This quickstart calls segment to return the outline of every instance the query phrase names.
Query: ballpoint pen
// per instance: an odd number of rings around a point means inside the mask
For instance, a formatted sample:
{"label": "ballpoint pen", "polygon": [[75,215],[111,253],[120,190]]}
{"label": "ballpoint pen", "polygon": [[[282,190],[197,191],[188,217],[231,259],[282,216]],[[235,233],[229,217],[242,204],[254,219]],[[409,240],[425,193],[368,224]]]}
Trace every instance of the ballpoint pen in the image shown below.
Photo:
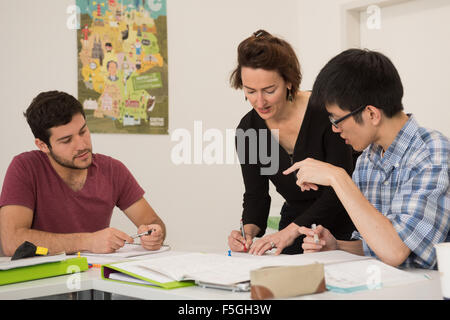
{"label": "ballpoint pen", "polygon": [[149,235],[152,233],[153,229],[151,229],[145,232],[141,233],[131,236],[132,240],[133,239],[144,236]]}
{"label": "ballpoint pen", "polygon": [[242,218],[240,221],[240,228],[242,236],[244,239],[244,251],[247,252],[246,242],[246,238],[244,228]]}

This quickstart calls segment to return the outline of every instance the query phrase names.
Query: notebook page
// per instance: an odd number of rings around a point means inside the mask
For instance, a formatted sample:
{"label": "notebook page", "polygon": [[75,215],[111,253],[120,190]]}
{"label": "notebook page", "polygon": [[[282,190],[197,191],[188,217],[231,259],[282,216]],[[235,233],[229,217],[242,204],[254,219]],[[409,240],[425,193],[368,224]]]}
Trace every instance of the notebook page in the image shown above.
{"label": "notebook page", "polygon": [[302,254],[304,257],[316,263],[331,264],[346,262],[373,259],[373,257],[356,255],[345,251],[339,250],[332,250],[328,251]]}
{"label": "notebook page", "polygon": [[149,270],[154,270],[163,273],[176,280],[195,280],[203,282],[225,285],[232,285],[241,282],[250,280],[250,271],[261,267],[287,265],[298,265],[311,263],[306,261],[295,263],[287,257],[275,256],[267,257],[269,256],[249,256],[249,258],[237,257],[215,254],[192,253],[180,255],[163,257],[155,259],[141,260],[141,265]]}
{"label": "notebook page", "polygon": [[209,254],[195,253],[172,256],[149,260],[141,261],[143,266],[151,270],[155,270],[164,273],[177,280],[195,280],[212,283],[227,285],[249,280],[249,270],[259,267],[259,261],[250,259],[229,257],[224,255]]}
{"label": "notebook page", "polygon": [[151,251],[144,249],[141,245],[133,244],[129,244],[127,243],[121,248],[112,253],[103,254],[87,252],[82,252],[81,255],[84,256],[91,256],[109,258],[125,258],[139,256],[143,255],[154,254],[164,252],[170,250],[170,246],[162,246],[160,249]]}
{"label": "notebook page", "polygon": [[7,270],[22,267],[41,264],[61,261],[65,260],[69,257],[64,253],[60,253],[62,254],[43,256],[38,256],[27,258],[20,259],[16,260],[11,260],[11,257],[4,257],[0,262],[0,270]]}
{"label": "notebook page", "polygon": [[254,258],[263,260],[266,259],[272,261],[276,265],[286,265],[290,263],[292,265],[303,265],[315,263],[330,264],[362,260],[373,259],[373,257],[356,255],[351,253],[340,250],[333,250],[320,252],[289,255],[282,254],[278,256],[274,255],[274,250],[266,252],[263,256],[254,256],[247,253],[233,253],[233,256],[242,257],[246,257],[250,259]]}
{"label": "notebook page", "polygon": [[329,290],[340,292],[352,292],[361,290],[374,289],[407,284],[419,281],[427,280],[423,275],[410,273],[390,266],[378,260],[372,259],[368,260],[355,261],[344,263],[325,265],[325,275],[326,285]]}
{"label": "notebook page", "polygon": [[114,264],[114,266],[120,269],[133,274],[138,275],[144,278],[149,279],[161,283],[166,283],[174,281],[174,279],[168,276],[156,271],[146,268],[142,266],[142,260],[134,260],[136,261],[131,261]]}
{"label": "notebook page", "polygon": [[111,273],[109,277],[109,279],[115,280],[128,282],[141,284],[148,285],[157,286],[154,284],[149,282],[133,277],[126,274],[120,273]]}

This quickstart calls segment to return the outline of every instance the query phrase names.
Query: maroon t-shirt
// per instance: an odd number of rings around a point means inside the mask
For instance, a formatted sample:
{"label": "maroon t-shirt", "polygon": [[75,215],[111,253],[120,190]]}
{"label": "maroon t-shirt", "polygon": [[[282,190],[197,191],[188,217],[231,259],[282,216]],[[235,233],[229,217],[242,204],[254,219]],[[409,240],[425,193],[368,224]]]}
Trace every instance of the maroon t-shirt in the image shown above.
{"label": "maroon t-shirt", "polygon": [[34,213],[32,225],[32,229],[55,233],[93,232],[109,227],[114,206],[124,210],[143,197],[144,191],[126,167],[119,161],[107,156],[99,154],[93,154],[92,164],[89,168],[85,184],[81,190],[75,192],[63,181],[53,168],[46,154],[40,151],[29,151],[14,157],[6,173],[0,198],[0,207],[8,205],[20,205],[30,208]]}

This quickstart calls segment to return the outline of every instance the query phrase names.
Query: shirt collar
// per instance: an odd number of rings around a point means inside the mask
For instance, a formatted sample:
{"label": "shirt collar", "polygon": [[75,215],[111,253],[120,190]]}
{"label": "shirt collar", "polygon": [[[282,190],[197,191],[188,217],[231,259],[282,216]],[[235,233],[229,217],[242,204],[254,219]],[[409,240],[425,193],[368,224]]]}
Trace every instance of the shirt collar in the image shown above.
{"label": "shirt collar", "polygon": [[386,151],[383,157],[381,157],[382,147],[373,143],[369,148],[369,159],[376,165],[377,165],[386,173],[390,172],[393,168],[399,166],[400,162],[411,143],[411,141],[414,137],[419,127],[418,124],[412,114],[407,114],[409,118],[408,120],[399,132],[394,140]]}

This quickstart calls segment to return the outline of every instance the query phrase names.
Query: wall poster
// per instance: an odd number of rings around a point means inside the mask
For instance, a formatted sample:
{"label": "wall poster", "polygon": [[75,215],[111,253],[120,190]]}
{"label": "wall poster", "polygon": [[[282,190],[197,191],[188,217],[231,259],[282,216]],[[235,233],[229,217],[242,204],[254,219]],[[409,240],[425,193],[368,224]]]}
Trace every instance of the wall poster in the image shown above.
{"label": "wall poster", "polygon": [[84,107],[90,132],[104,133],[168,134],[168,73],[166,0],[75,0],[80,12],[80,26],[77,32],[78,54],[78,98]]}

